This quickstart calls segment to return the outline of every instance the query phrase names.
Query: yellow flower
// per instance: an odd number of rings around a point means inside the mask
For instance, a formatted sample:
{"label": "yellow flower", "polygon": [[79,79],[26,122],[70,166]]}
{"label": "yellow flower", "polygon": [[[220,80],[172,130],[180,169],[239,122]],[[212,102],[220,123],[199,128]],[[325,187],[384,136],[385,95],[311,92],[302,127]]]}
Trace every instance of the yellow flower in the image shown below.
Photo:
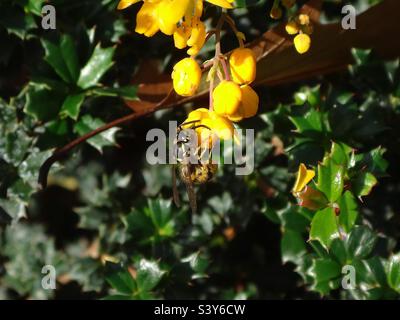
{"label": "yellow flower", "polygon": [[150,37],[154,35],[155,33],[159,31],[159,27],[157,13],[157,3],[144,2],[136,17],[136,26],[135,31],[140,34]]}
{"label": "yellow flower", "polygon": [[172,35],[177,27],[177,23],[182,19],[186,12],[190,4],[191,0],[162,0],[157,7],[160,30],[167,35]]}
{"label": "yellow flower", "polygon": [[233,8],[233,4],[234,0],[205,0],[208,2],[220,7],[228,9],[232,9]]}
{"label": "yellow flower", "polygon": [[311,44],[311,40],[309,36],[307,34],[301,33],[302,34],[298,34],[294,39],[294,43],[295,47],[298,52],[298,53],[302,54],[306,53],[309,49]]}
{"label": "yellow flower", "polygon": [[[231,121],[228,119],[224,117],[217,114],[216,112],[210,111],[209,113],[209,117],[202,120],[202,124],[210,128],[212,134],[217,136],[219,139],[224,140],[231,140],[234,135],[234,127]],[[203,136],[202,137],[204,140]]]}
{"label": "yellow flower", "polygon": [[242,96],[242,92],[238,84],[232,81],[223,80],[214,90],[213,93],[213,104],[214,110],[217,114],[225,116],[231,116],[236,114],[241,103]]}
{"label": "yellow flower", "polygon": [[299,32],[299,28],[296,22],[295,21],[291,21],[287,23],[285,27],[286,32],[290,35],[294,35],[298,33]]}
{"label": "yellow flower", "polygon": [[191,27],[185,22],[183,22],[175,31],[173,35],[174,40],[174,44],[176,48],[181,49],[185,48],[187,46],[187,42],[191,34]]}
{"label": "yellow flower", "polygon": [[187,41],[187,45],[191,47],[187,52],[190,56],[196,55],[201,49],[203,46],[205,42],[206,36],[206,31],[204,23],[197,18],[193,18],[193,20],[191,28],[191,34],[188,40]]}
{"label": "yellow flower", "polygon": [[234,82],[238,83],[240,85],[245,84],[249,84],[255,80],[256,74],[256,59],[254,54],[252,50],[247,48],[238,48],[234,50],[230,56],[229,61],[232,77]]}
{"label": "yellow flower", "polygon": [[195,94],[200,84],[202,75],[200,67],[194,59],[190,58],[184,58],[175,65],[172,72],[173,86],[176,93],[182,96],[191,96]]}
{"label": "yellow flower", "polygon": [[292,190],[293,193],[297,193],[302,191],[310,181],[314,178],[315,174],[315,170],[308,170],[305,165],[302,162],[299,166],[299,167],[295,184]]}
{"label": "yellow flower", "polygon": [[142,0],[121,0],[118,5],[117,9],[120,10],[122,10],[130,6],[131,5],[141,1]]}
{"label": "yellow flower", "polygon": [[196,132],[198,136],[199,142],[202,146],[206,145],[210,148],[215,140],[213,137],[215,136],[222,140],[231,140],[234,136],[234,127],[231,121],[226,118],[219,115],[215,112],[209,110],[205,108],[199,108],[189,113],[187,118],[181,126],[186,129],[191,128],[195,128]]}
{"label": "yellow flower", "polygon": [[241,103],[236,113],[228,116],[229,120],[236,122],[240,121],[244,118],[249,118],[254,116],[257,114],[259,102],[259,98],[257,94],[251,87],[247,85],[244,85],[240,87],[242,94]]}
{"label": "yellow flower", "polygon": [[[190,55],[197,54],[203,45],[205,40],[205,26],[200,20],[203,10],[203,0],[143,0],[144,4],[139,12],[137,19],[138,23],[136,29],[138,32],[148,36],[152,36],[159,30],[168,35],[174,35],[175,43],[178,43],[177,48],[185,48],[184,43],[190,39],[192,33],[194,33],[194,38],[191,42],[193,43],[188,51]],[[218,6],[229,9],[234,8],[232,4],[234,0],[206,0],[209,2]],[[120,0],[118,7],[119,10],[124,9],[135,3],[140,2],[140,0]],[[191,28],[190,32],[181,30],[175,35],[179,24],[186,23]]]}

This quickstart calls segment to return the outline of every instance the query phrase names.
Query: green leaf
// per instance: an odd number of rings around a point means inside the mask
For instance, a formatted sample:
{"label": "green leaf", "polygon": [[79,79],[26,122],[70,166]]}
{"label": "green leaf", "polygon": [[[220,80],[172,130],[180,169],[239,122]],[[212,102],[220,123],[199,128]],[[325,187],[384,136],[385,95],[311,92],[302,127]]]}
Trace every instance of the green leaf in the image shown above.
{"label": "green leaf", "polygon": [[337,286],[332,280],[337,279],[341,276],[341,268],[339,264],[333,260],[329,259],[316,259],[310,271],[314,278],[314,282],[313,289],[314,289],[324,295],[329,293],[329,291]]}
{"label": "green leaf", "polygon": [[119,97],[124,99],[131,100],[137,99],[137,87],[135,86],[124,86],[126,87],[114,88],[96,88],[91,91],[92,94],[100,96]]}
{"label": "green leaf", "polygon": [[31,115],[34,119],[44,121],[48,121],[56,118],[65,97],[57,91],[44,89],[36,86],[30,86],[27,93],[26,98],[26,102],[24,110],[27,114]]}
{"label": "green leaf", "polygon": [[60,115],[62,118],[69,117],[75,120],[77,120],[78,117],[80,112],[80,108],[85,98],[85,93],[80,93],[82,94],[69,95],[65,100],[62,106],[60,111]]}
{"label": "green leaf", "polygon": [[359,197],[365,196],[369,194],[374,186],[377,184],[377,180],[374,175],[368,172],[364,172],[362,173],[357,175],[352,181],[352,188],[355,194]]}
{"label": "green leaf", "polygon": [[296,92],[294,96],[295,104],[299,106],[302,105],[307,102],[313,107],[317,106],[320,102],[320,86],[318,85],[312,88],[308,87],[304,87],[299,90],[300,91]]}
{"label": "green leaf", "polygon": [[115,49],[114,47],[106,48],[104,49],[98,44],[89,60],[82,70],[81,68],[79,79],[78,82],[78,86],[84,89],[87,89],[96,85],[100,79],[107,71],[113,64],[112,60],[114,55]]}
{"label": "green leaf", "polygon": [[[86,141],[95,148],[100,152],[102,152],[103,147],[108,146],[115,145],[115,133],[120,129],[116,128],[112,128],[95,136]],[[83,135],[104,125],[104,123],[101,119],[93,118],[89,115],[85,115],[80,119],[78,123],[75,124],[74,131],[75,132],[80,135]]]}
{"label": "green leaf", "polygon": [[16,131],[5,133],[3,137],[0,140],[0,158],[4,159],[6,162],[15,166],[19,166],[20,162],[24,159],[32,142],[32,138],[30,138],[22,129],[17,129]]}
{"label": "green leaf", "polygon": [[296,127],[299,132],[302,133],[314,132],[314,131],[318,132],[322,132],[322,126],[321,113],[315,110],[311,109],[302,116],[291,116],[290,119]]}
{"label": "green leaf", "polygon": [[332,203],[336,201],[341,195],[343,190],[344,182],[344,167],[340,165],[335,164],[330,158],[325,158],[323,163],[318,164],[318,181],[317,185],[318,189],[324,193],[328,200]]}
{"label": "green leaf", "polygon": [[333,142],[332,145],[330,155],[331,158],[336,164],[341,165],[346,168],[348,166],[350,157],[350,153],[352,152],[352,148],[342,143],[337,143]]}
{"label": "green leaf", "polygon": [[400,293],[400,254],[398,254],[390,257],[389,262],[387,274],[387,281],[390,287],[396,291]]}
{"label": "green leaf", "polygon": [[338,238],[337,238],[332,241],[330,252],[331,257],[335,259],[340,265],[345,265],[347,260],[347,255],[346,246],[343,240]]}
{"label": "green leaf", "polygon": [[68,83],[74,83],[74,79],[72,77],[70,73],[62,52],[61,48],[57,45],[49,41],[42,39],[42,44],[45,50],[45,57],[44,59],[63,80]]}
{"label": "green leaf", "polygon": [[347,251],[350,258],[357,258],[362,259],[367,258],[372,251],[377,241],[377,237],[368,227],[364,226],[355,226],[352,230],[347,240],[346,247],[347,245]]}
{"label": "green leaf", "polygon": [[203,278],[207,277],[206,271],[209,265],[209,259],[206,255],[202,255],[200,251],[198,251],[182,259],[181,260],[182,263],[189,263],[189,264],[191,268],[194,272],[195,273],[191,275],[191,279],[196,279]]}
{"label": "green leaf", "polygon": [[281,251],[282,259],[283,263],[292,262],[296,264],[300,261],[303,255],[307,253],[306,245],[301,233],[294,231],[289,230],[285,230],[282,237],[281,242]]}
{"label": "green leaf", "polygon": [[137,286],[140,291],[150,291],[158,284],[165,272],[161,270],[156,262],[143,259],[141,259],[137,270],[137,274],[136,278]]}
{"label": "green leaf", "polygon": [[351,230],[357,219],[358,215],[357,205],[356,201],[354,197],[350,191],[347,191],[339,198],[338,203],[340,210],[339,219],[339,223],[348,234]]}
{"label": "green leaf", "polygon": [[307,216],[308,210],[301,208],[297,206],[288,205],[287,207],[283,209],[276,212],[281,222],[282,226],[285,230],[291,230],[300,232],[304,232],[309,225],[311,218]]}
{"label": "green leaf", "polygon": [[30,154],[21,164],[18,169],[19,174],[22,180],[34,188],[37,188],[37,180],[39,172],[39,169],[46,159],[50,157],[53,151],[49,150],[45,151],[40,151],[35,148]]}
{"label": "green leaf", "polygon": [[336,217],[334,209],[330,208],[325,209],[317,212],[312,220],[311,225],[310,236],[310,240],[317,240],[327,249],[329,249],[331,243],[334,238],[338,237],[338,231]]}
{"label": "green leaf", "polygon": [[170,237],[174,235],[175,229],[174,231],[175,224],[173,219],[172,210],[172,202],[166,200],[161,199],[157,200],[148,200],[148,207],[144,209],[146,213],[151,219],[153,223],[156,228],[159,235],[165,237]]}
{"label": "green leaf", "polygon": [[79,79],[79,74],[80,70],[78,57],[76,47],[74,41],[74,39],[69,35],[63,35],[61,39],[60,46],[61,53],[71,79],[74,84]]}
{"label": "green leaf", "polygon": [[124,268],[117,264],[112,264],[114,263],[107,262],[106,267],[108,269],[106,275],[106,280],[110,285],[113,288],[119,292],[125,295],[133,295],[136,289],[136,285],[135,281],[132,276],[129,272],[127,268]]}

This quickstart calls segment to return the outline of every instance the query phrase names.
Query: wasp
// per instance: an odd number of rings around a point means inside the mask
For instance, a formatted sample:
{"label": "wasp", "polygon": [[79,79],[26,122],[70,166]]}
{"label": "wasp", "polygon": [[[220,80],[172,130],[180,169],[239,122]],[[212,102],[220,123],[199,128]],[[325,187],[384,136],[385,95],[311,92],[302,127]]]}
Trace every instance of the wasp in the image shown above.
{"label": "wasp", "polygon": [[196,121],[185,122],[178,127],[177,132],[177,137],[174,143],[176,148],[181,150],[181,157],[177,156],[177,164],[172,166],[172,170],[173,198],[175,203],[179,208],[180,202],[177,186],[176,172],[178,171],[179,178],[185,185],[188,196],[190,206],[193,214],[197,212],[197,201],[194,186],[207,183],[214,177],[219,165],[211,163],[210,153],[207,159],[210,159],[205,163],[202,161],[204,152],[211,152],[210,148],[201,148],[201,146],[197,147],[194,153],[195,161],[189,161],[190,154],[187,148],[193,136],[179,134],[186,129],[191,129],[191,132],[199,128],[211,129],[205,125],[199,124],[199,120],[194,120]]}

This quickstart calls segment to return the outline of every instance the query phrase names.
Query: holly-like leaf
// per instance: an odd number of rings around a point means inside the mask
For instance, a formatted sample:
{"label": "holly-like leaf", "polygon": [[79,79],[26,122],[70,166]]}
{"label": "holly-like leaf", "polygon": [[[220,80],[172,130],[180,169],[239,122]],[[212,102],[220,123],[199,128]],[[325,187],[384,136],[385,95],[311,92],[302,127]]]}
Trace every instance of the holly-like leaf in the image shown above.
{"label": "holly-like leaf", "polygon": [[352,150],[350,147],[342,143],[337,143],[333,142],[332,145],[331,149],[330,154],[331,159],[337,164],[346,167],[348,166],[350,158],[350,154]]}
{"label": "holly-like leaf", "polygon": [[387,274],[387,281],[390,287],[396,291],[400,293],[400,254],[399,254],[391,256],[389,262]]}
{"label": "holly-like leaf", "polygon": [[350,191],[346,191],[338,200],[339,209],[340,209],[339,219],[339,223],[347,233],[349,233],[356,221],[358,216],[357,204],[355,199],[351,192]]}
{"label": "holly-like leaf", "polygon": [[297,264],[303,255],[307,253],[306,245],[301,233],[295,231],[289,230],[285,230],[282,236],[281,243],[281,254],[283,263],[292,262]]}
{"label": "holly-like leaf", "polygon": [[374,248],[377,240],[377,236],[366,226],[355,226],[352,230],[347,240],[346,247],[347,245],[347,251],[350,258],[355,258],[362,259],[367,258]]}
{"label": "holly-like leaf", "polygon": [[74,40],[70,35],[63,35],[60,42],[60,50],[66,66],[69,74],[69,76],[73,83],[76,83],[79,77],[79,74],[80,70],[78,56]]}
{"label": "holly-like leaf", "polygon": [[73,83],[73,78],[72,78],[67,65],[64,59],[61,48],[57,45],[47,40],[42,39],[42,45],[45,50],[45,57],[44,59],[63,80],[68,83]]}
{"label": "holly-like leaf", "polygon": [[294,124],[299,132],[304,134],[316,132],[322,132],[323,127],[321,117],[321,112],[311,109],[302,116],[294,116],[290,117],[290,119]]}
{"label": "holly-like leaf", "polygon": [[25,106],[24,111],[31,116],[37,120],[48,121],[56,118],[65,97],[63,94],[58,91],[54,90],[45,89],[38,86],[30,86],[27,93]]}
{"label": "holly-like leaf", "polygon": [[165,272],[160,269],[157,263],[153,261],[149,261],[145,259],[141,259],[138,266],[137,271],[136,281],[137,283],[137,287],[139,291],[144,291],[144,292],[152,290],[158,284]]}
{"label": "holly-like leaf", "polygon": [[318,164],[318,181],[317,185],[318,189],[324,193],[328,200],[332,203],[336,201],[341,195],[343,190],[344,182],[344,167],[333,162],[331,158],[326,158],[323,163]]}
{"label": "holly-like leaf", "polygon": [[77,120],[78,116],[79,116],[80,108],[85,98],[85,94],[83,93],[79,93],[81,94],[70,95],[66,98],[61,108],[60,112],[60,116],[63,118],[65,117],[69,117],[75,120]]}
{"label": "holly-like leaf", "polygon": [[91,91],[92,94],[100,96],[119,97],[124,99],[131,100],[137,99],[137,87],[135,86],[124,86],[126,87],[114,88],[96,88]]}
{"label": "holly-like leaf", "polygon": [[359,174],[352,180],[352,188],[355,194],[359,197],[365,196],[369,194],[374,186],[377,184],[377,180],[373,174],[368,172],[363,172]]}
{"label": "holly-like leaf", "polygon": [[108,70],[113,64],[112,60],[114,55],[115,49],[114,47],[106,48],[102,49],[99,43],[95,48],[93,53],[86,65],[81,69],[79,78],[78,82],[78,86],[83,89],[87,89],[96,85],[101,78]]}
{"label": "holly-like leaf", "polygon": [[110,286],[116,290],[120,293],[126,295],[133,295],[137,288],[136,283],[132,276],[129,272],[127,268],[123,267],[118,264],[107,262],[106,267],[107,272],[106,273],[106,280],[110,285]]}
{"label": "holly-like leaf", "polygon": [[336,217],[335,213],[333,208],[327,208],[317,212],[313,218],[311,224],[310,236],[310,240],[317,240],[327,249],[329,249],[331,243],[334,238],[338,237],[338,231]]}
{"label": "holly-like leaf", "polygon": [[[103,147],[108,146],[115,145],[115,133],[120,129],[116,128],[112,128],[87,140],[87,142],[95,148],[100,152],[102,152]],[[81,118],[79,122],[75,124],[74,130],[78,135],[83,135],[87,133],[104,125],[104,122],[100,119],[91,117],[90,115],[86,115]]]}
{"label": "holly-like leaf", "polygon": [[337,279],[341,276],[341,268],[339,264],[335,261],[331,259],[316,259],[311,269],[311,274],[313,275],[315,283],[314,282],[313,288],[317,291],[324,295],[329,293],[330,290],[333,289],[334,283],[331,281]]}

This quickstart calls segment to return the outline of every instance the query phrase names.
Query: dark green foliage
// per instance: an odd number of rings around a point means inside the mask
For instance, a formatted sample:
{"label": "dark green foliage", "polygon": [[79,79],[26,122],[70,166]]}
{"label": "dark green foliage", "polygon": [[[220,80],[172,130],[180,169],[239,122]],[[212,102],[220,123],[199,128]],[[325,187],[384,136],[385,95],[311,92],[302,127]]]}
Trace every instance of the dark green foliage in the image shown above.
{"label": "dark green foliage", "polygon": [[[400,61],[383,62],[373,52],[354,49],[355,64],[343,73],[281,88],[258,88],[261,98],[259,116],[239,124],[244,128],[254,128],[256,133],[255,172],[245,177],[235,176],[233,165],[223,165],[214,181],[197,188],[199,212],[192,216],[184,195],[182,208],[176,208],[172,201],[171,175],[169,166],[149,166],[145,160],[147,131],[155,127],[168,128],[168,120],[182,121],[186,113],[184,108],[164,111],[121,128],[114,128],[92,138],[75,149],[50,170],[48,190],[38,191],[38,169],[56,148],[129,112],[122,99],[136,99],[136,87],[131,85],[131,78],[141,62],[148,58],[161,59],[163,71],[170,72],[172,63],[182,55],[173,48],[171,39],[161,36],[148,39],[132,33],[135,6],[123,13],[115,11],[117,0],[60,0],[48,1],[57,7],[57,30],[49,32],[39,28],[42,0],[8,0],[0,3],[0,223],[0,298],[37,298],[141,299],[168,298],[212,299],[317,298],[369,299],[400,298],[399,215],[400,174],[398,169],[400,137]],[[239,5],[249,7],[233,15],[241,27],[248,31],[249,40],[267,27],[265,1],[238,1]],[[316,171],[316,176],[309,186],[312,208],[299,205],[291,192],[297,169],[301,162]],[[57,290],[42,290],[42,266],[52,264],[57,270]],[[357,287],[346,290],[341,287],[344,266],[355,267]],[[228,48],[235,43],[234,36],[228,35],[223,37]],[[202,54],[209,59],[207,47]]]}

